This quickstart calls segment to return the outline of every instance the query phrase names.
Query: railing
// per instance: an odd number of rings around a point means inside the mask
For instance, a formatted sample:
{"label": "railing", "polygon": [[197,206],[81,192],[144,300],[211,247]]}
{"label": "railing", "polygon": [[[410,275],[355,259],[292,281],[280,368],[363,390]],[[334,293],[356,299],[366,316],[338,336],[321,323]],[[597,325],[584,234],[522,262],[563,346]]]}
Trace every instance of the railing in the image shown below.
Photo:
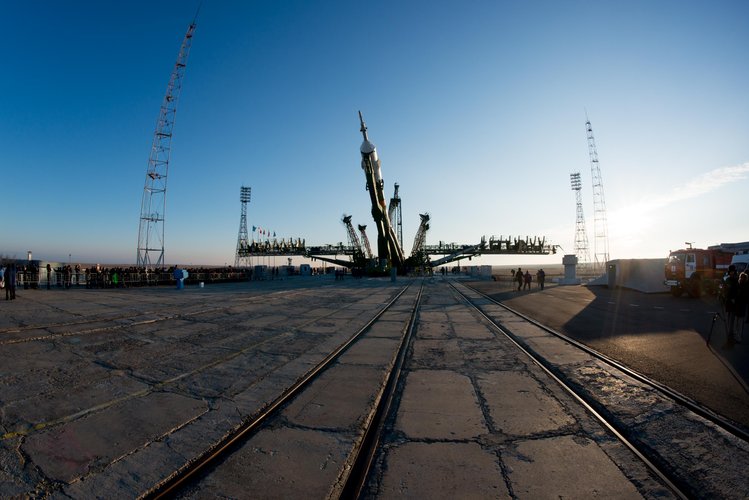
{"label": "railing", "polygon": [[[45,268],[38,272],[32,271],[18,271],[16,275],[16,287],[25,289],[52,288],[84,287],[89,288],[122,288],[167,285],[174,285],[176,281],[171,272],[163,271],[152,272],[138,271],[125,271],[113,270],[73,272],[67,275],[63,270],[55,270],[48,274]],[[190,272],[184,284],[241,282],[252,279],[252,274],[249,270],[237,269],[232,271],[225,270],[213,271],[209,270],[194,272]]]}

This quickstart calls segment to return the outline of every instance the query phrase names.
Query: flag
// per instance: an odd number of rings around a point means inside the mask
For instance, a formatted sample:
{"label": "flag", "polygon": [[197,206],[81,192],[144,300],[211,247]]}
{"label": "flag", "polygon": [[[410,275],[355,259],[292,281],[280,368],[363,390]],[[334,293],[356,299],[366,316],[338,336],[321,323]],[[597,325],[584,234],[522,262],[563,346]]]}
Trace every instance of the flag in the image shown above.
{"label": "flag", "polygon": [[255,227],[253,224],[252,229],[253,234],[256,230],[257,229],[256,226]]}

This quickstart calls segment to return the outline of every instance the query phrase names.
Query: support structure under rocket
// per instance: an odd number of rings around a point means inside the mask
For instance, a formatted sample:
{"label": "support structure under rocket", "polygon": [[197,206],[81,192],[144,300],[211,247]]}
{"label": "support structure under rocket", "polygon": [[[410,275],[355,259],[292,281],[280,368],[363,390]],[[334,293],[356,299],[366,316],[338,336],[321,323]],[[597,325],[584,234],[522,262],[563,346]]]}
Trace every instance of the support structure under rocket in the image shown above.
{"label": "support structure under rocket", "polygon": [[369,192],[372,205],[372,214],[378,233],[378,256],[380,269],[384,269],[388,267],[402,268],[405,263],[404,254],[388,216],[387,204],[384,193],[384,182],[382,177],[380,161],[374,144],[369,141],[366,127],[360,110],[359,115],[363,140],[360,150],[362,158],[361,166],[365,174],[367,188]]}

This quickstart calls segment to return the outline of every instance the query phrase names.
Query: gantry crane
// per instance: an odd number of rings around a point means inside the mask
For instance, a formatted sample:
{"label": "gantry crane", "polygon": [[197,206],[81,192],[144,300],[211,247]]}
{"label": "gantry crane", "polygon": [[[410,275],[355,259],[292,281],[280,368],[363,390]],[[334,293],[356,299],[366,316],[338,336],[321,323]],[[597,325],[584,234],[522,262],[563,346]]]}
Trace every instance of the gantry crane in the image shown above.
{"label": "gantry crane", "polygon": [[374,258],[369,240],[366,233],[366,225],[357,225],[361,235],[361,240],[365,251],[366,249],[366,257],[370,260]]}
{"label": "gantry crane", "polygon": [[364,258],[364,253],[362,249],[361,244],[357,235],[353,227],[352,220],[352,215],[343,215],[342,221],[346,227],[348,236],[349,244],[353,250],[353,261],[356,263],[363,262]]}

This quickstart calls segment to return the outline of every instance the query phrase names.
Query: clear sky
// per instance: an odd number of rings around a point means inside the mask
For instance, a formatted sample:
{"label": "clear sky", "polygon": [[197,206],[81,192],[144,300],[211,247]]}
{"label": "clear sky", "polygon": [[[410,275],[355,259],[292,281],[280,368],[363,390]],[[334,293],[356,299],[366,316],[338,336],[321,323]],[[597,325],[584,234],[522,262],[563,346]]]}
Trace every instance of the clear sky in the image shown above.
{"label": "clear sky", "polygon": [[[383,1],[379,2],[237,1],[203,0],[175,123],[165,216],[167,263],[233,264],[240,217],[239,186],[252,186],[247,223],[314,244],[346,242],[342,214],[352,214],[354,224],[368,224],[370,241],[377,242],[358,151],[361,141],[357,111],[361,110],[380,154],[387,198],[398,181],[403,202],[404,248],[409,254],[421,212],[432,215],[427,242],[475,243],[483,236],[543,236],[573,254],[576,208],[568,174],[579,170],[591,255],[594,241],[591,175],[585,127],[586,110],[595,132],[608,214],[611,258],[663,257],[688,241],[702,247],[723,242],[749,241],[749,1]],[[0,255],[64,261],[135,263],[141,200],[156,119],[182,40],[199,1],[0,1],[0,160],[4,205],[0,226]],[[508,259],[491,263],[559,263],[562,255]]]}

